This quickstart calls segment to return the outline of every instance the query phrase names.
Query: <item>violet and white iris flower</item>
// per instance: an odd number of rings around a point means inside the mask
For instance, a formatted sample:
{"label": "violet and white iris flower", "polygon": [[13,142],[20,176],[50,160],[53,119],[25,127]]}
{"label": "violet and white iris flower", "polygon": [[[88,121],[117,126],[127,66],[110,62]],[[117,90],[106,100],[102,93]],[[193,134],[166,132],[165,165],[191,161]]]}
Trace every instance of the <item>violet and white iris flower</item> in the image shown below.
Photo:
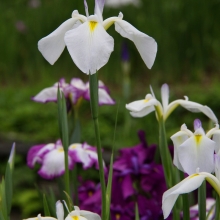
{"label": "violet and white iris flower", "polygon": [[130,112],[130,114],[134,117],[143,117],[156,110],[156,115],[158,119],[159,116],[164,118],[164,122],[176,107],[177,108],[180,105],[186,109],[192,112],[201,112],[211,119],[213,122],[217,123],[218,121],[215,115],[212,110],[208,107],[204,105],[194,102],[188,100],[188,97],[185,96],[185,100],[179,99],[169,103],[169,87],[167,84],[163,84],[161,88],[161,93],[162,105],[156,98],[152,89],[151,87],[151,93],[146,95],[144,99],[132,102],[126,105],[126,107]]}
{"label": "violet and white iris flower", "polygon": [[138,30],[129,23],[123,20],[123,14],[120,12],[118,17],[110,17],[103,21],[103,16],[102,16],[105,0],[95,0],[95,6],[94,15],[89,15],[87,2],[84,0],[86,16],[79,14],[77,10],[74,10],[71,18],[62,23],[57,29],[47,36],[41,39],[38,43],[38,48],[46,60],[52,65],[57,61],[66,46],[76,66],[83,72],[87,74],[93,74],[108,62],[110,55],[114,48],[114,39],[105,31],[113,24],[115,24],[115,30],[122,36],[134,42],[135,45],[141,56],[148,68],[151,68],[155,60],[157,49],[157,44],[154,39]]}
{"label": "violet and white iris flower", "polygon": [[[72,79],[69,85],[67,82],[66,84],[65,79],[61,78],[59,82],[55,83],[52,87],[49,87],[44,89],[31,99],[34,101],[44,103],[53,101],[56,102],[57,100],[57,96],[58,84],[60,89],[64,94],[65,98],[69,100],[73,104],[75,104],[82,98],[86,100],[90,100],[89,82],[85,83],[80,79],[78,78],[72,78]],[[110,97],[108,88],[106,87],[102,81],[99,81],[98,88],[99,86],[98,91],[99,105],[111,105],[115,104],[115,101]]]}
{"label": "violet and white iris flower", "polygon": [[174,157],[173,162],[176,167],[180,170],[187,173],[189,175],[193,174],[199,166],[200,172],[206,172],[211,173],[214,169],[214,150],[216,153],[218,152],[220,143],[219,138],[214,141],[210,139],[212,136],[219,137],[219,126],[217,123],[215,127],[205,134],[204,130],[203,130],[201,121],[197,118],[194,122],[194,128],[195,132],[194,133],[187,129],[186,125],[184,123],[181,127],[182,130],[171,136],[174,146]]}
{"label": "violet and white iris flower", "polygon": [[[60,176],[64,174],[65,170],[64,154],[64,150],[62,144],[59,139],[54,145],[54,143],[38,145],[31,147],[28,153],[27,159],[27,163],[30,168],[34,167],[36,163],[41,164],[41,167],[37,174],[46,179],[52,179]],[[86,143],[81,144],[73,144],[69,146],[68,154],[69,170],[73,169],[75,163],[82,163],[84,169],[90,168],[94,165],[98,170],[98,158],[96,148],[91,146]]]}
{"label": "violet and white iris flower", "polygon": [[[209,220],[213,220],[215,216],[215,201],[216,203],[215,199],[211,198],[207,198],[206,201],[206,216],[207,214],[206,219]],[[191,207],[190,208],[190,219],[193,220],[199,220],[199,207],[197,203],[196,205],[195,205]]]}

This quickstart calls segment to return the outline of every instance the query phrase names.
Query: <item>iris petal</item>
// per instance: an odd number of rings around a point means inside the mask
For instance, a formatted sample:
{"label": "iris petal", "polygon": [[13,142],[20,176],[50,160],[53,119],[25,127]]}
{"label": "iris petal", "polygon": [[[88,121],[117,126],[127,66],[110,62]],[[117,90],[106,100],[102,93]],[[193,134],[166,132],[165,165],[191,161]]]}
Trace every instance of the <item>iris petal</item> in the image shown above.
{"label": "iris petal", "polygon": [[129,23],[123,20],[119,20],[115,21],[115,30],[122,36],[129,39],[129,40],[133,41],[142,58],[149,69],[151,69],[155,59],[157,51],[157,44],[155,40],[151,37],[143,33],[138,30],[133,26]]}
{"label": "iris petal", "polygon": [[110,55],[113,50],[114,46],[114,41],[112,37],[106,32],[102,25],[96,21],[87,21],[81,25],[77,28],[66,32],[64,39],[68,50],[74,62],[81,71],[87,74],[93,74],[108,62]]}
{"label": "iris petal", "polygon": [[47,61],[52,65],[55,63],[60,56],[63,51],[65,47],[64,36],[66,32],[72,28],[74,24],[78,21],[78,18],[70,18],[59,26],[57,29],[47,36],[41,39],[38,43],[38,48],[39,50]]}

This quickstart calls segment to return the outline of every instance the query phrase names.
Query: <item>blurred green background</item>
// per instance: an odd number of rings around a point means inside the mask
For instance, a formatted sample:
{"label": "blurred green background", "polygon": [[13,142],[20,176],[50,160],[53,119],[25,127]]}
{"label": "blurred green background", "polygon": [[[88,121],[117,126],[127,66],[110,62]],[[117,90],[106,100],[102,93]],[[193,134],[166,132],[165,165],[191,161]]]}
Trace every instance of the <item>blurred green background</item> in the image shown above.
{"label": "blurred green background", "polygon": [[[148,143],[158,143],[158,131],[154,113],[142,119],[134,119],[129,116],[129,112],[124,107],[125,103],[144,98],[149,91],[150,84],[153,88],[156,95],[160,100],[160,88],[163,83],[168,83],[170,87],[170,100],[179,99],[186,95],[193,101],[207,105],[212,108],[219,119],[220,113],[220,88],[219,84],[220,64],[220,30],[219,26],[220,16],[220,0],[214,0],[142,0],[141,7],[136,7],[129,5],[114,9],[105,7],[103,17],[117,16],[120,11],[124,14],[124,19],[141,31],[153,37],[158,42],[158,51],[155,63],[152,69],[148,70],[137,51],[133,43],[123,38],[115,31],[113,26],[107,31],[115,40],[114,50],[107,65],[99,71],[99,77],[109,88],[113,97],[119,105],[118,123],[116,137],[116,144],[117,148],[138,144],[137,130],[141,129],[145,130]],[[5,168],[2,164],[12,142],[18,143],[17,151],[24,155],[31,145],[42,143],[55,142],[59,137],[57,118],[57,107],[55,103],[42,104],[33,102],[30,98],[46,87],[50,87],[63,76],[68,83],[72,77],[79,77],[87,82],[88,76],[80,72],[73,63],[66,49],[56,63],[52,66],[43,58],[37,47],[37,41],[50,33],[71,16],[73,10],[78,9],[79,13],[85,14],[83,0],[26,0],[6,1],[0,0],[0,46],[1,50],[0,55],[0,147],[1,165],[0,176]],[[102,143],[105,148],[111,148],[116,114],[118,106],[101,106],[100,111],[100,122]],[[204,121],[204,128],[208,129],[212,125],[204,115],[190,113],[179,107],[167,121],[168,138],[185,122],[189,128],[193,128],[193,120],[198,117]],[[87,141],[90,145],[95,145],[89,102],[84,101],[80,112],[82,127],[82,141]],[[127,44],[130,56],[129,62],[130,68],[130,96],[126,100],[123,95],[123,67],[121,57],[121,50],[123,42]],[[18,169],[26,170],[25,161],[25,155],[17,159],[20,165]],[[93,15],[94,1],[88,0],[89,12]],[[27,176],[29,182],[36,180],[36,176],[32,176],[33,172],[29,170]],[[24,184],[19,182],[18,186]]]}

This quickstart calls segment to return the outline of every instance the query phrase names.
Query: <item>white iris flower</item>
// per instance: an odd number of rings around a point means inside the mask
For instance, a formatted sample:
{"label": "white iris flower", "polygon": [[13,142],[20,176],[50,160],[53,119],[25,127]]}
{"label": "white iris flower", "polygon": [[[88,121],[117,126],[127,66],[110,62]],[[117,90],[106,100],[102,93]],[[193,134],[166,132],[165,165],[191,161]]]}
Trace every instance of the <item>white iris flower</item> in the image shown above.
{"label": "white iris flower", "polygon": [[87,74],[93,74],[108,62],[110,55],[114,48],[114,39],[105,31],[113,24],[115,24],[115,29],[120,35],[133,41],[141,56],[148,68],[151,68],[155,60],[157,49],[157,44],[154,39],[138,30],[129,23],[123,20],[123,14],[120,12],[118,17],[111,17],[105,20],[103,20],[102,14],[105,2],[105,0],[95,0],[95,8],[94,15],[89,15],[88,8],[86,0],[84,0],[86,16],[79,14],[77,10],[74,10],[71,18],[62,23],[57,29],[47,36],[41,39],[38,43],[38,48],[46,60],[52,65],[57,61],[66,46],[76,66],[83,72]]}
{"label": "white iris flower", "polygon": [[169,87],[167,84],[163,84],[161,88],[161,95],[162,103],[157,100],[151,87],[151,93],[146,95],[144,99],[132,102],[126,105],[126,107],[130,112],[130,114],[134,117],[143,117],[156,110],[157,119],[159,117],[163,117],[164,121],[165,121],[175,108],[177,108],[179,105],[192,112],[202,112],[214,122],[217,123],[218,121],[215,115],[212,110],[208,107],[204,105],[194,102],[188,100],[188,97],[185,96],[185,100],[183,99],[179,99],[169,103]]}
{"label": "white iris flower", "polygon": [[[219,130],[219,126],[217,123],[215,127],[205,134],[200,120],[196,119],[194,122],[194,128],[195,132],[194,133],[187,129],[186,125],[184,123],[181,127],[181,130],[175,134],[171,138],[174,145],[174,157],[173,162],[176,167],[182,171],[187,173],[189,175],[193,174],[199,166],[201,172],[206,172],[211,173],[214,169],[214,151],[218,152],[220,143],[219,139],[220,135]],[[215,137],[215,141],[210,139],[212,136]]]}

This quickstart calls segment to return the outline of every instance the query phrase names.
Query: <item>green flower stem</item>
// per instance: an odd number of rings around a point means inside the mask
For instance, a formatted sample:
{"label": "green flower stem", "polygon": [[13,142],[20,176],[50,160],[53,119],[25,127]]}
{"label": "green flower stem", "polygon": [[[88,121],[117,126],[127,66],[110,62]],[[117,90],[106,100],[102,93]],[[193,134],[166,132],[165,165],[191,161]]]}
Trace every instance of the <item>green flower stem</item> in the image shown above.
{"label": "green flower stem", "polygon": [[[189,195],[187,194],[183,194],[182,197],[183,214],[183,220],[188,220],[190,219],[189,204]],[[184,173],[181,171],[179,171],[180,180],[181,182],[184,178]]]}
{"label": "green flower stem", "polygon": [[76,165],[75,163],[74,168],[71,172],[71,177],[72,181],[70,182],[72,182],[73,192],[74,197],[73,201],[74,205],[78,206],[79,205],[78,196],[78,186],[77,182],[78,184],[77,176],[77,172],[78,174],[77,169],[77,163]]}
{"label": "green flower stem", "polygon": [[102,152],[101,145],[100,134],[98,118],[98,84],[97,73],[95,74],[89,75],[90,93],[90,100],[92,116],[94,124],[96,140],[98,157],[99,169],[100,180],[101,184],[102,196],[102,219],[106,216],[105,211],[106,213],[106,186],[105,182],[103,165]]}
{"label": "green flower stem", "polygon": [[169,188],[173,186],[174,180],[176,178],[173,171],[172,160],[168,147],[167,142],[166,136],[165,123],[163,118],[162,116],[158,118],[159,124],[159,146],[160,154],[164,171],[166,183]]}
{"label": "green flower stem", "polygon": [[216,197],[215,212],[215,220],[219,220],[220,218],[220,197],[216,192]]}
{"label": "green flower stem", "polygon": [[[69,176],[69,172],[68,153],[69,142],[68,123],[67,116],[66,101],[64,95],[60,90],[58,87],[57,99],[58,101],[58,118],[60,134],[63,146],[64,151],[65,167],[64,179],[65,185],[65,191],[70,197],[70,189]],[[70,209],[70,205],[69,203],[69,207]]]}
{"label": "green flower stem", "polygon": [[198,197],[199,213],[199,219],[202,220],[206,220],[206,181],[203,181],[202,185],[199,187],[198,192]]}
{"label": "green flower stem", "polygon": [[183,205],[183,220],[190,220],[189,204],[189,199],[188,194],[184,194],[182,195]]}

